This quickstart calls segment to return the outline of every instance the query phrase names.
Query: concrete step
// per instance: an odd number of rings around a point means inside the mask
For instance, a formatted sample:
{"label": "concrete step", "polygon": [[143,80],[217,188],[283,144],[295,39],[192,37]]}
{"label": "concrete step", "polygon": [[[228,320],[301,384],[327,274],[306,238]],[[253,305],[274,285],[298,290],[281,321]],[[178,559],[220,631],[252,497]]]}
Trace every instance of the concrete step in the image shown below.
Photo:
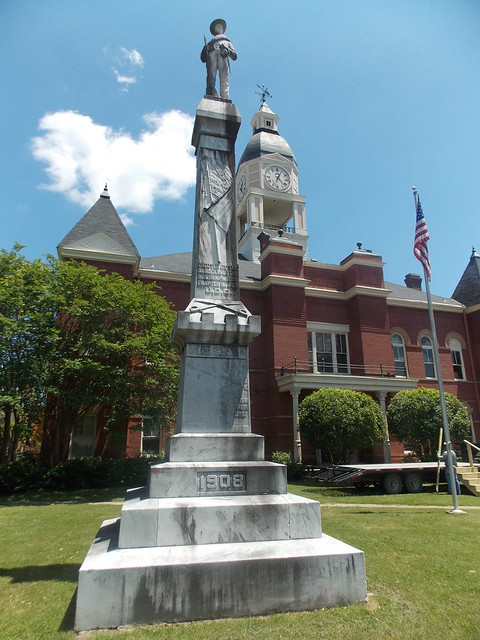
{"label": "concrete step", "polygon": [[470,467],[457,467],[457,473],[459,480],[469,492],[476,496],[480,496],[480,474],[477,470],[472,472]]}
{"label": "concrete step", "polygon": [[119,548],[130,548],[209,544],[277,540],[306,539],[321,537],[320,503],[292,494],[283,495],[264,495],[254,496],[150,499],[138,500],[125,500],[122,510],[119,541]]}
{"label": "concrete step", "polygon": [[278,612],[310,610],[365,601],[367,596],[364,553],[326,535],[312,539],[128,549],[117,549],[116,544],[118,521],[106,521],[102,526],[79,572],[75,629],[79,631],[135,624],[147,624],[153,621],[171,622],[271,614]]}
{"label": "concrete step", "polygon": [[166,441],[165,453],[167,462],[213,462],[222,461],[226,462],[239,461],[263,461],[265,457],[264,452],[264,437],[249,433],[219,434],[211,433],[191,434],[180,433],[170,437]]}
{"label": "concrete step", "polygon": [[192,497],[225,496],[283,494],[287,494],[286,466],[270,462],[260,461],[239,461],[235,462],[167,462],[155,465],[150,468],[148,494],[150,498],[169,498]]}

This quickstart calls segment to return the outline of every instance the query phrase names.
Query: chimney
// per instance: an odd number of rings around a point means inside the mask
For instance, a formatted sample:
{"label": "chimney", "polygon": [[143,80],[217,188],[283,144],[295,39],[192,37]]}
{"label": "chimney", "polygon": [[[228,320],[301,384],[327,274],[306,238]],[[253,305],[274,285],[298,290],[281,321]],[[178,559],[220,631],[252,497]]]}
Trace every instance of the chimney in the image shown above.
{"label": "chimney", "polygon": [[266,249],[270,242],[270,237],[271,236],[263,231],[257,237],[260,243],[260,253],[263,253],[265,249]]}
{"label": "chimney", "polygon": [[422,280],[421,276],[417,274],[410,273],[406,275],[404,280],[405,284],[408,288],[414,289],[420,291],[422,290]]}

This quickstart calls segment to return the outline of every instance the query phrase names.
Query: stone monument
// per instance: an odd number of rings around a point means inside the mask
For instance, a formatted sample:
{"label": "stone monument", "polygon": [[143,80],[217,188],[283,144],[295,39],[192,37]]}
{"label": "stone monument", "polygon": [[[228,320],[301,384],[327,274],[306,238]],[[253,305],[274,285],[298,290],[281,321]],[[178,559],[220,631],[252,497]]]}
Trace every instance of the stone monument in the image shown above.
{"label": "stone monument", "polygon": [[[197,110],[192,142],[196,150],[197,172],[191,291],[191,303],[178,314],[173,337],[182,355],[176,433],[166,441],[166,462],[151,466],[148,487],[127,492],[120,519],[104,522],[79,572],[75,629],[79,631],[130,624],[183,621],[312,609],[366,600],[364,553],[322,533],[319,503],[287,493],[286,467],[264,460],[263,437],[251,433],[248,363],[248,345],[261,332],[260,317],[252,316],[240,300],[235,219],[235,166],[234,147],[241,117],[231,100],[209,94],[202,99]],[[213,21],[211,31],[223,35],[226,26],[223,20]],[[206,88],[212,92],[211,77]]]}

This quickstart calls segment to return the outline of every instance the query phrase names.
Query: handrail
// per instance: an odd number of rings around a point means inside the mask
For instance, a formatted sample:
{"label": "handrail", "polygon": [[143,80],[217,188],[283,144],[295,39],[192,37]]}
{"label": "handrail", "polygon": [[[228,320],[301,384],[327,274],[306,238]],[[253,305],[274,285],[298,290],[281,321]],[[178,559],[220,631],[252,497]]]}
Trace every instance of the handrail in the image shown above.
{"label": "handrail", "polygon": [[358,365],[350,363],[337,363],[337,370],[333,371],[333,366],[331,362],[317,362],[317,371],[314,373],[312,363],[307,361],[302,361],[295,357],[293,361],[282,366],[279,375],[282,377],[290,373],[311,373],[315,375],[341,375],[350,376],[354,375],[380,377],[384,377],[388,378],[395,377],[395,373],[385,369],[383,362],[376,365]]}
{"label": "handrail", "polygon": [[286,233],[291,234],[296,234],[296,228],[291,226],[281,225],[274,225],[262,223],[263,222],[252,221],[250,227],[247,227],[242,234],[240,241],[246,235],[250,228],[256,227],[257,228]]}
{"label": "handrail", "polygon": [[475,468],[472,450],[472,448],[474,448],[480,452],[480,447],[477,446],[469,441],[465,439],[462,441],[468,446],[467,450],[470,466],[472,471],[473,471],[477,470]]}

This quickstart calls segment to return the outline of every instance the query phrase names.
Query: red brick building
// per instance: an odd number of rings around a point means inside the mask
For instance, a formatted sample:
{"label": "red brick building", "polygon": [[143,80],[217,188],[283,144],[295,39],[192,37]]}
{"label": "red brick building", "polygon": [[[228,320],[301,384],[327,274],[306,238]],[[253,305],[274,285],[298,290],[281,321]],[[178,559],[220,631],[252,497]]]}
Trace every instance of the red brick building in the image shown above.
{"label": "red brick building", "polygon": [[[384,282],[382,258],[359,245],[337,265],[308,260],[305,199],[298,191],[298,167],[290,146],[278,133],[278,118],[264,102],[252,121],[253,134],[241,157],[237,172],[237,220],[241,298],[251,313],[262,317],[262,333],[250,346],[250,377],[253,432],[264,435],[267,456],[277,450],[290,451],[307,462],[316,462],[320,454],[298,439],[297,408],[304,396],[321,387],[345,388],[364,391],[376,399],[384,411],[395,392],[420,386],[437,387],[426,297],[420,275],[408,274],[403,285]],[[106,191],[58,246],[59,257],[80,259],[129,278],[158,283],[164,296],[179,310],[183,310],[190,301],[191,253],[187,253],[141,258]],[[474,251],[451,299],[432,295],[445,390],[458,396],[471,413],[473,442],[480,440],[480,402],[477,373],[480,369],[480,256]],[[86,417],[88,430],[79,425],[72,442],[72,450],[94,454],[95,431],[101,428],[96,416]],[[401,459],[404,445],[395,441],[394,434],[386,434],[384,445],[360,454],[361,461]],[[125,451],[129,456],[141,451],[141,433],[132,431],[125,425]],[[145,434],[150,427],[144,418]]]}

